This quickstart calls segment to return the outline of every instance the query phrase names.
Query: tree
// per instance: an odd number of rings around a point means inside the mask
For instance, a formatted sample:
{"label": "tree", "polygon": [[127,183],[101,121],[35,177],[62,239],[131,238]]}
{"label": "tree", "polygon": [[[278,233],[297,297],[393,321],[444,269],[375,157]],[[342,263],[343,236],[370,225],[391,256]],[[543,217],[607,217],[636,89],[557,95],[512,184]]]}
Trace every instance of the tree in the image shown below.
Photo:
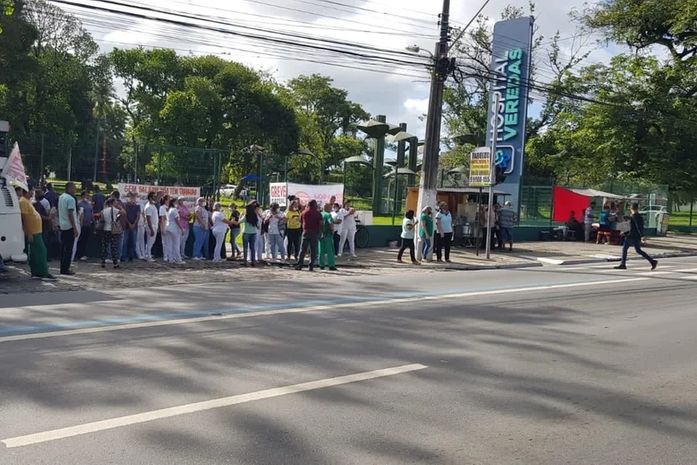
{"label": "tree", "polygon": [[318,181],[322,176],[322,172],[331,166],[336,165],[344,158],[362,153],[363,149],[358,143],[348,145],[354,149],[346,152],[347,145],[338,140],[341,136],[355,135],[355,127],[358,122],[368,119],[369,115],[360,104],[348,100],[348,91],[333,87],[333,80],[328,77],[315,74],[310,76],[302,75],[288,82],[287,89],[283,90],[290,105],[295,108],[296,116],[300,130],[300,141],[302,146],[312,151],[315,157],[295,157],[292,162],[295,174],[301,180],[307,182]]}

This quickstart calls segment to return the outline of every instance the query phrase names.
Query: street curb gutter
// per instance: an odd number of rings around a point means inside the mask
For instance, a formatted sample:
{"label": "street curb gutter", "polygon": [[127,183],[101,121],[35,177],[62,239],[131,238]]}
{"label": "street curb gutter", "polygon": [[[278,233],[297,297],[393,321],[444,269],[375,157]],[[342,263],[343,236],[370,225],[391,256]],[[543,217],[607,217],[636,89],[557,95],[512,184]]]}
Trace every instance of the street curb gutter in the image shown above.
{"label": "street curb gutter", "polygon": [[417,265],[401,264],[369,265],[351,264],[345,264],[337,263],[338,269],[368,269],[372,268],[393,269],[416,270],[451,271],[472,271],[491,270],[510,269],[542,267],[543,263],[532,261],[528,263],[504,264],[480,265],[464,265],[452,264],[447,266],[427,265],[415,266]]}
{"label": "street curb gutter", "polygon": [[[544,265],[560,265],[560,266],[589,264],[598,263],[607,263],[618,262],[622,259],[620,257],[604,258],[574,259],[568,260],[538,257],[537,260]],[[676,253],[669,253],[655,254],[652,256],[656,259],[691,257],[697,256],[697,252],[680,252]],[[637,260],[641,257],[630,257],[629,260]]]}

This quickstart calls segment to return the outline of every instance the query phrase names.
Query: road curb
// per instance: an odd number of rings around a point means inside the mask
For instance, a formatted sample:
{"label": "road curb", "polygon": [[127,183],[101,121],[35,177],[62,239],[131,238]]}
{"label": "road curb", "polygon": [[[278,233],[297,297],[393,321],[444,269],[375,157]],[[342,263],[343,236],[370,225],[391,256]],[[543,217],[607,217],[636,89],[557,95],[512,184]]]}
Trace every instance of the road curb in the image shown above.
{"label": "road curb", "polygon": [[490,265],[464,265],[452,264],[447,266],[427,264],[425,265],[398,264],[372,265],[348,264],[337,263],[337,268],[342,269],[371,269],[369,268],[384,269],[432,270],[437,271],[475,271],[486,270],[509,269],[540,267],[544,265],[539,262],[532,261],[528,263],[502,264]]}
{"label": "road curb", "polygon": [[[538,257],[537,259],[541,264],[565,266],[572,265],[578,265],[598,263],[609,263],[618,262],[622,259],[620,257],[604,258],[574,259],[568,260]],[[692,257],[697,256],[697,252],[680,252],[676,253],[666,253],[654,254],[653,258],[658,259]],[[641,257],[629,257],[628,260],[632,261],[642,259]]]}

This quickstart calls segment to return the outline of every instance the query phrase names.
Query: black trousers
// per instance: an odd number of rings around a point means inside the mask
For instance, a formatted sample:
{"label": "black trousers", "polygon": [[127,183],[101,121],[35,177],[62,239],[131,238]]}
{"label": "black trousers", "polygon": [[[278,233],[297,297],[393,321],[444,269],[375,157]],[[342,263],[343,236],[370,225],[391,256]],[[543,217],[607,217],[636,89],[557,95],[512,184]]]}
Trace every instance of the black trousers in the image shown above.
{"label": "black trousers", "polygon": [[61,230],[61,237],[60,260],[60,269],[61,273],[69,272],[71,263],[73,246],[74,244],[74,234],[72,228],[68,230]]}
{"label": "black trousers", "polygon": [[414,239],[408,239],[402,238],[401,247],[398,254],[398,260],[402,259],[404,252],[407,248],[409,249],[411,261],[414,262],[416,261],[415,254],[414,243]]}
{"label": "black trousers", "polygon": [[444,233],[443,238],[439,233],[435,232],[435,250],[436,256],[438,260],[442,260],[444,254],[446,260],[450,260],[450,255],[453,233]]}
{"label": "black trousers", "polygon": [[301,237],[301,229],[287,229],[286,234],[288,242],[287,247],[287,257],[290,258],[292,254],[297,261],[300,253]]}
{"label": "black trousers", "polygon": [[301,251],[297,265],[298,266],[303,267],[305,257],[307,253],[308,247],[310,250],[310,268],[312,269],[317,260],[318,254],[319,233],[312,233],[310,234],[303,234],[302,239],[302,244]]}
{"label": "black trousers", "polygon": [[336,232],[333,235],[333,239],[335,256],[338,255],[339,248],[340,242],[340,234]]}

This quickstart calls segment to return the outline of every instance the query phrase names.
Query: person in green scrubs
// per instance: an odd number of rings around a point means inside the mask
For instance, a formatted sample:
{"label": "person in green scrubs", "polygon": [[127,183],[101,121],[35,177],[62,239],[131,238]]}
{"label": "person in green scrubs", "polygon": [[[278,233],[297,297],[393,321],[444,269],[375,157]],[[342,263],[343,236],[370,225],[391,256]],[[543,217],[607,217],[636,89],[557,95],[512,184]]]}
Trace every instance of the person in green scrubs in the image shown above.
{"label": "person in green scrubs", "polygon": [[322,227],[320,235],[319,248],[319,261],[320,269],[324,269],[326,264],[330,270],[336,270],[334,248],[334,221],[331,214],[332,208],[333,207],[331,203],[325,203],[321,214],[322,218]]}

